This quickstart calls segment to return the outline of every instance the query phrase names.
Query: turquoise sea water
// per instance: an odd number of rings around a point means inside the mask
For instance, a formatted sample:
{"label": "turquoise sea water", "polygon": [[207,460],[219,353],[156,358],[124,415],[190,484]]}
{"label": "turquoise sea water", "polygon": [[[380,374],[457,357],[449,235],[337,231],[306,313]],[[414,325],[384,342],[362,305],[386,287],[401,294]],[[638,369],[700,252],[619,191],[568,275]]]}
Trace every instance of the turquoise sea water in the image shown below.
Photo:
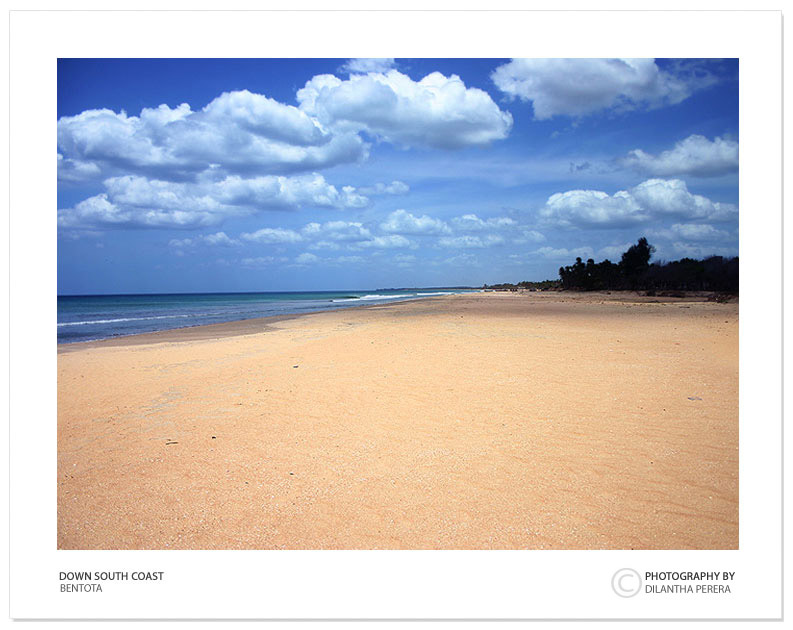
{"label": "turquoise sea water", "polygon": [[459,289],[428,289],[420,290],[252,293],[223,293],[77,296],[59,296],[57,302],[57,340],[58,344],[94,340],[185,327],[271,316],[313,312],[441,295],[467,292]]}

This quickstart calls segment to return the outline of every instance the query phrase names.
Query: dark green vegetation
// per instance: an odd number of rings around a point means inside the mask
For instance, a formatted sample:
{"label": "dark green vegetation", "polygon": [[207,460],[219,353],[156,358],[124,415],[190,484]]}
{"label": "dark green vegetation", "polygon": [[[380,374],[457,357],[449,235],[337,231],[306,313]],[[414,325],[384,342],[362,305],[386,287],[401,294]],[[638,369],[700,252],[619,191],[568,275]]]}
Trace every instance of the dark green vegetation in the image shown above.
{"label": "dark green vegetation", "polygon": [[484,284],[483,289],[502,290],[516,290],[520,289],[537,290],[552,290],[561,288],[561,280],[543,280],[545,281],[536,282],[524,281],[517,284],[505,283],[490,285]]}
{"label": "dark green vegetation", "polygon": [[559,268],[560,280],[547,280],[539,282],[524,281],[517,284],[505,283],[483,286],[484,289],[516,291],[520,289],[537,290],[553,290],[566,289],[587,291],[606,290],[641,290],[653,295],[657,292],[707,291],[725,294],[738,294],[739,274],[738,257],[728,258],[714,256],[701,260],[686,258],[669,262],[649,262],[655,249],[643,236],[622,255],[619,263],[614,263],[607,259],[597,263],[591,258],[584,262],[579,256],[572,265]]}
{"label": "dark green vegetation", "polygon": [[590,258],[584,263],[579,256],[574,264],[559,269],[562,288],[581,290],[634,290],[657,291],[711,291],[738,294],[738,257],[726,258],[714,256],[701,260],[686,258],[677,261],[649,263],[655,248],[643,237],[622,255],[620,262],[615,264],[607,259],[599,263]]}

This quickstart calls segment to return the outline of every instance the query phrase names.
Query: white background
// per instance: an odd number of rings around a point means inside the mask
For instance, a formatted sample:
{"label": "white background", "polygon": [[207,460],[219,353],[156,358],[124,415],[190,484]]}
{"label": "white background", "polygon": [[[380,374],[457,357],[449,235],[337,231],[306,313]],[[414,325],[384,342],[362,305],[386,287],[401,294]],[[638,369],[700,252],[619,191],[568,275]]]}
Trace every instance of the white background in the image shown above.
{"label": "white background", "polygon": [[[781,15],[775,12],[549,13],[359,13],[200,13],[16,12],[11,17],[10,141],[11,457],[11,615],[20,618],[534,618],[758,618],[780,616],[781,460],[781,294]],[[56,550],[56,356],[55,352],[56,240],[56,61],[58,57],[736,57],[740,58],[740,243],[742,291],[740,309],[740,551],[661,552],[541,551],[458,552],[265,551],[249,552],[84,552]],[[732,596],[639,596],[623,600],[611,592],[611,575],[624,566],[644,570],[727,570],[737,572]],[[164,570],[165,583],[106,583],[103,594],[60,594],[58,571],[83,570]]]}

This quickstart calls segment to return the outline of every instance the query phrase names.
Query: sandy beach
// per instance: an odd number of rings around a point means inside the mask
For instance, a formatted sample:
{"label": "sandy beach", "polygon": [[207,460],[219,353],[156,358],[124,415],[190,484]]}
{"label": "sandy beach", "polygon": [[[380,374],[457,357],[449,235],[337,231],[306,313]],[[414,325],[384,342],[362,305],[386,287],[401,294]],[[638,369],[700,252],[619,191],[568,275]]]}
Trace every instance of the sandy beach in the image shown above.
{"label": "sandy beach", "polygon": [[455,295],[372,307],[223,324],[58,347],[58,548],[69,549],[732,549],[738,548],[738,304],[686,299],[546,292]]}

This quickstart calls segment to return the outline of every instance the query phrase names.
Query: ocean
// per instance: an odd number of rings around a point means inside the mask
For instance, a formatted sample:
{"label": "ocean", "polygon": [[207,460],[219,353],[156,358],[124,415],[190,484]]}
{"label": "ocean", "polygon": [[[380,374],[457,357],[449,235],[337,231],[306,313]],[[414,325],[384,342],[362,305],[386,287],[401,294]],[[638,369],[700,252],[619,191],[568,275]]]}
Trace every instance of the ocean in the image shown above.
{"label": "ocean", "polygon": [[87,341],[186,327],[272,316],[324,311],[373,304],[468,292],[462,289],[430,289],[420,290],[305,292],[231,293],[65,296],[57,296],[57,344]]}

